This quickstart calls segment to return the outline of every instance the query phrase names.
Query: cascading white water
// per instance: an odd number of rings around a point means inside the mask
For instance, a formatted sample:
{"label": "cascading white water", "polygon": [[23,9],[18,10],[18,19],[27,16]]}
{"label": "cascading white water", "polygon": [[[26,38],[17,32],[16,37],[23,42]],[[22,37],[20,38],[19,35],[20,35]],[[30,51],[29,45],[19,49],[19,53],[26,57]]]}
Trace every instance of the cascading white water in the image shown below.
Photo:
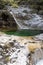
{"label": "cascading white water", "polygon": [[19,28],[21,28],[21,24],[20,26],[19,21],[18,23],[12,11],[10,11],[10,13],[13,17]]}

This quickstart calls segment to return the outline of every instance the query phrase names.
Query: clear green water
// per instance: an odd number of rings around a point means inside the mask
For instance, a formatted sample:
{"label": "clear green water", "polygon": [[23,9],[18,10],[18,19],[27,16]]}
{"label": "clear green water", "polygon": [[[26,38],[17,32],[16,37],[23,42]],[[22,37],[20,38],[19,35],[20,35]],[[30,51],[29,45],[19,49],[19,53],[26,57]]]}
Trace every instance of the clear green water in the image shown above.
{"label": "clear green water", "polygon": [[32,36],[42,33],[42,30],[21,30],[17,31],[4,31],[6,34],[11,35],[23,36]]}

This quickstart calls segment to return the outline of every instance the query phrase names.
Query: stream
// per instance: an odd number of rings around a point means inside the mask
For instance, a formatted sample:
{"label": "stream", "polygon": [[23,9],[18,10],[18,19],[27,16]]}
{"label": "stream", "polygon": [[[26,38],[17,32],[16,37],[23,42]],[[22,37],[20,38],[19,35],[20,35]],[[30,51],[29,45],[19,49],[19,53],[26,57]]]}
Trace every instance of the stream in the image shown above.
{"label": "stream", "polygon": [[21,6],[17,8],[13,8],[9,6],[7,7],[9,12],[10,12],[18,26],[18,29],[32,29],[43,30],[43,18],[39,15],[35,13],[32,13],[33,10],[28,7],[22,6]]}
{"label": "stream", "polygon": [[[0,32],[0,65],[43,65],[43,30],[42,32],[43,28],[43,20],[41,16],[36,14],[37,13],[32,13],[32,9],[31,9],[27,7],[26,7],[22,6],[24,7],[21,6],[17,8],[13,8],[9,6],[7,7],[9,12],[10,12],[13,17],[15,22],[17,23],[19,31],[18,29],[15,33],[15,31],[8,31],[10,32],[6,31],[8,32],[5,31],[4,33],[2,32]],[[34,29],[36,30],[33,30]]]}

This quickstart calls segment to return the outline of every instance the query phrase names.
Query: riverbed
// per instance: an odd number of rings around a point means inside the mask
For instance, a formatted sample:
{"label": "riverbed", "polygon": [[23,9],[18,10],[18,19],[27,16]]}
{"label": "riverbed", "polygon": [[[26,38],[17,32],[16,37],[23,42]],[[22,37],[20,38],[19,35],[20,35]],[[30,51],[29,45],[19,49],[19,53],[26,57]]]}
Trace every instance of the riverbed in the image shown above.
{"label": "riverbed", "polygon": [[41,34],[33,36],[27,36],[29,37],[25,36],[24,37],[12,35],[8,35],[4,33],[0,33],[0,65],[30,65],[28,64],[32,65],[36,65],[38,61],[39,62],[41,60],[43,60],[43,34]]}

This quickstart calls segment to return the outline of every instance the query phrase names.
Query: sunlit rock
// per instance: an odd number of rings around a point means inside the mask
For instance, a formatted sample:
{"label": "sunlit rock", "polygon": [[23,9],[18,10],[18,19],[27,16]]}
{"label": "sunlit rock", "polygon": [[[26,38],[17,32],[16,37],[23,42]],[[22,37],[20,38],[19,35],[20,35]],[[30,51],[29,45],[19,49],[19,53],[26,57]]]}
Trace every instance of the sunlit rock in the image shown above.
{"label": "sunlit rock", "polygon": [[43,59],[39,61],[35,64],[38,65],[43,65]]}
{"label": "sunlit rock", "polygon": [[[34,36],[30,36],[30,37],[21,37],[21,36],[7,35],[7,34],[4,34],[4,33],[1,35],[1,33],[0,33],[0,65],[2,64],[3,65],[4,64],[4,65],[27,65],[30,64],[31,61],[31,64],[36,64],[36,62],[38,62],[39,60],[43,59],[43,49],[41,49],[43,44],[42,43],[42,41],[36,40],[34,37]],[[40,38],[40,36],[42,37],[43,35],[41,34],[40,35],[37,35]],[[42,35],[42,36],[41,35]],[[42,45],[41,45],[42,44]]]}

